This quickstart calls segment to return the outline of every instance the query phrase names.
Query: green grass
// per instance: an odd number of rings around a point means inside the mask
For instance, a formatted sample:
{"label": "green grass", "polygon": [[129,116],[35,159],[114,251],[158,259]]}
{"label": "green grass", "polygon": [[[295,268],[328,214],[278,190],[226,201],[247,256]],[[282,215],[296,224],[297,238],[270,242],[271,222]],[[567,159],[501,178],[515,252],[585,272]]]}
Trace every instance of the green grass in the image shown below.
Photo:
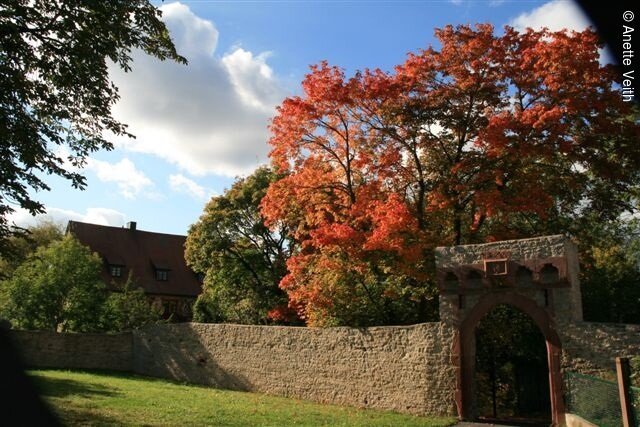
{"label": "green grass", "polygon": [[257,426],[417,426],[443,427],[454,424],[454,418],[433,418],[410,416],[392,412],[357,409],[270,396],[255,393],[237,392],[177,383],[127,374],[78,371],[46,370],[29,371],[42,395],[66,425],[125,425],[166,426],[170,425]]}

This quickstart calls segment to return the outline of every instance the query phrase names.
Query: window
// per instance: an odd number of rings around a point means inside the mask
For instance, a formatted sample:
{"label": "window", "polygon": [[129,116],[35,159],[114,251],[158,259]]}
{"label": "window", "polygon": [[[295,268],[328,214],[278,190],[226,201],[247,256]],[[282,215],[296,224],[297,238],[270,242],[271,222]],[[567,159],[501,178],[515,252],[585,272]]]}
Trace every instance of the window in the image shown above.
{"label": "window", "polygon": [[164,302],[165,313],[170,314],[172,314],[177,313],[178,303],[177,301],[173,300],[169,300]]}
{"label": "window", "polygon": [[119,265],[110,265],[110,273],[112,277],[122,277],[123,267]]}
{"label": "window", "polygon": [[156,270],[156,280],[161,281],[167,281],[168,279],[168,270],[158,270],[160,269]]}

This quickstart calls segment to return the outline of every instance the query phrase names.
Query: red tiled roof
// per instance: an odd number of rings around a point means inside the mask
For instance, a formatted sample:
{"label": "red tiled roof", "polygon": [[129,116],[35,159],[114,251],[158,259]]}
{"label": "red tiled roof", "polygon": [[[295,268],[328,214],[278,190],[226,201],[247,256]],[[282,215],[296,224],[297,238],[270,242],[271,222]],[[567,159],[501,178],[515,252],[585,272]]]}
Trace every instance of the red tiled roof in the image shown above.
{"label": "red tiled roof", "polygon": [[[175,235],[143,231],[135,229],[105,226],[74,221],[69,221],[67,231],[73,234],[80,242],[99,254],[104,260],[103,278],[109,286],[113,280],[117,283],[124,283],[131,270],[135,282],[149,294],[157,294],[196,297],[201,291],[201,285],[195,273],[188,268],[184,259],[184,247],[186,236]],[[116,278],[111,277],[108,265],[124,265],[122,277]],[[168,281],[156,281],[156,268],[168,270]]]}

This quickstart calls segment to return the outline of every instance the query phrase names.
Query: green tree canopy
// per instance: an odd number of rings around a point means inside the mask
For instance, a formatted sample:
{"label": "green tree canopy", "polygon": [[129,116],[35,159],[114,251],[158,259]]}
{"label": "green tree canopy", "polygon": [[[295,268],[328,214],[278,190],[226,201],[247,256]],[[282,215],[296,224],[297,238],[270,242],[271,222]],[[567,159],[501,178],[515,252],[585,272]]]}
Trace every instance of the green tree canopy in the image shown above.
{"label": "green tree canopy", "polygon": [[9,245],[11,250],[4,254],[0,254],[0,279],[5,279],[10,277],[18,266],[27,259],[29,255],[33,253],[40,247],[47,246],[53,242],[63,239],[64,230],[63,226],[51,220],[45,220],[40,222],[36,225],[28,228],[22,233],[17,234],[9,238]]}
{"label": "green tree canopy", "polygon": [[580,280],[583,299],[583,312],[585,320],[592,321],[630,323],[640,323],[640,224],[638,219],[628,219],[604,224],[593,224],[589,232],[582,233],[583,238],[579,241],[581,248],[581,276]]}
{"label": "green tree canopy", "polygon": [[54,242],[46,247],[41,247],[16,269],[11,279],[0,284],[0,316],[9,320],[18,329],[86,332],[100,329],[100,314],[107,295],[106,288],[100,277],[102,262],[99,256],[80,244],[72,235],[67,235],[62,240]]}
{"label": "green tree canopy", "polygon": [[105,302],[102,317],[102,327],[107,331],[115,332],[136,329],[160,321],[162,313],[161,309],[153,306],[145,294],[143,289],[137,286],[130,272],[126,282],[118,291],[110,293]]}
{"label": "green tree canopy", "polygon": [[[126,71],[130,70],[132,49],[139,49],[162,60],[169,59],[186,64],[185,59],[177,54],[166,27],[160,19],[161,12],[147,0],[115,0],[105,1],[83,0],[1,0],[0,5],[0,254],[7,250],[7,236],[13,232],[6,216],[18,205],[33,214],[44,212],[44,205],[33,198],[33,191],[49,190],[42,178],[45,173],[68,179],[74,188],[85,188],[85,178],[78,172],[64,167],[67,161],[75,167],[83,167],[88,155],[100,149],[112,149],[112,144],[105,138],[108,134],[133,136],[126,131],[126,126],[112,117],[111,108],[118,99],[118,90],[109,78],[109,67],[112,63]],[[65,147],[69,155],[61,155],[60,147]]]}
{"label": "green tree canopy", "polygon": [[194,271],[204,273],[204,290],[194,306],[194,320],[255,324],[269,322],[269,311],[281,319],[287,317],[277,309],[286,307],[287,297],[278,286],[286,271],[285,263],[294,248],[294,244],[288,237],[288,230],[277,224],[271,229],[267,228],[260,213],[259,206],[269,184],[277,178],[269,168],[259,168],[249,177],[237,180],[223,195],[212,198],[198,222],[190,227],[186,244],[186,261]]}

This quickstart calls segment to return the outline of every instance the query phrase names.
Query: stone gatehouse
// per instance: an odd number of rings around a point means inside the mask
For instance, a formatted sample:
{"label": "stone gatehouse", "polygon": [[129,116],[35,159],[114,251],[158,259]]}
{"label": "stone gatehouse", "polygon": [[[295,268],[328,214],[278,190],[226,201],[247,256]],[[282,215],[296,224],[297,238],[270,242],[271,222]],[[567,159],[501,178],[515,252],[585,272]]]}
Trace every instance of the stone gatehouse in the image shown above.
{"label": "stone gatehouse", "polygon": [[594,374],[614,370],[614,357],[640,354],[640,325],[602,324],[583,322],[578,274],[578,256],[574,244],[562,235],[530,239],[441,248],[436,249],[437,278],[440,291],[440,321],[409,326],[358,328],[311,328],[188,323],[161,325],[111,337],[107,347],[103,336],[14,331],[14,335],[30,366],[99,368],[126,370],[147,375],[238,390],[254,391],[327,403],[386,409],[425,415],[455,415],[465,419],[474,418],[474,330],[481,318],[497,305],[508,304],[529,315],[545,337],[553,421],[557,425],[564,425],[563,372],[567,369]]}

